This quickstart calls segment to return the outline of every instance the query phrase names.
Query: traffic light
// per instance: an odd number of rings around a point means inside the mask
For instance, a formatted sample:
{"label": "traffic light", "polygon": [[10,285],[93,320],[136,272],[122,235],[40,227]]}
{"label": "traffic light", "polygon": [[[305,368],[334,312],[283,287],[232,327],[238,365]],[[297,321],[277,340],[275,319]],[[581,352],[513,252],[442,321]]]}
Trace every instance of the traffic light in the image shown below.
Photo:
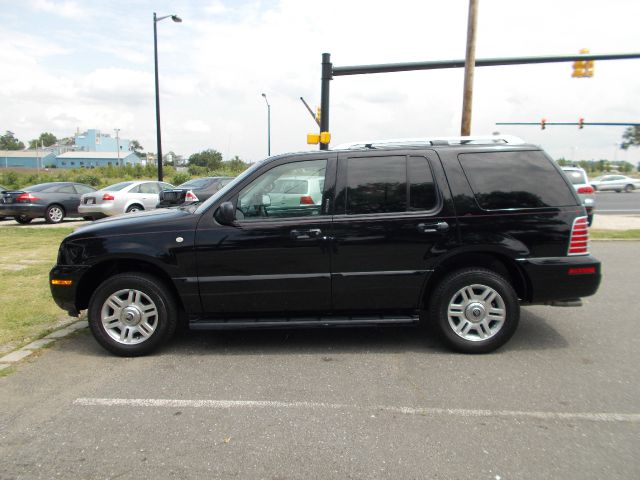
{"label": "traffic light", "polygon": [[584,127],[584,118],[580,117],[578,123],[579,129],[583,129]]}
{"label": "traffic light", "polygon": [[592,77],[594,72],[594,62],[593,60],[589,60],[585,62],[585,67],[584,76],[587,77]]}
{"label": "traffic light", "polygon": [[[573,63],[573,69],[572,78],[587,78],[593,76],[594,64],[593,60],[578,60]],[[589,54],[589,49],[581,49],[579,54]]]}
{"label": "traffic light", "polygon": [[546,127],[547,120],[544,118],[542,119],[541,120],[541,128],[543,131]]}

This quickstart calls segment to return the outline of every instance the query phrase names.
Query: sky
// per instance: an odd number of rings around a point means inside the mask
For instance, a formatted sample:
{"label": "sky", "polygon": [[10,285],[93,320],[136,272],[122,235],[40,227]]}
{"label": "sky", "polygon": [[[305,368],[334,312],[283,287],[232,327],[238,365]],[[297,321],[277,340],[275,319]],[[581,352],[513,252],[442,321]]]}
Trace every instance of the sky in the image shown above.
{"label": "sky", "polygon": [[[271,103],[271,154],[318,149],[306,144],[306,135],[318,129],[300,99],[301,95],[314,109],[320,102],[321,55],[328,51],[335,66],[463,59],[465,54],[468,1],[284,0],[141,1],[137,0],[0,0],[0,131],[10,130],[25,143],[47,130],[62,138],[92,128],[139,141],[146,151],[156,152],[153,44],[153,15],[179,14],[182,24],[167,19],[157,23],[163,151],[187,156],[210,147],[221,152],[226,160],[236,155],[251,163],[267,156],[267,109],[262,92]],[[625,127],[578,127],[496,126],[496,122],[536,122],[543,118],[550,122],[633,122],[640,122],[640,60],[596,61],[593,78],[571,78],[571,63],[476,68],[471,134],[507,133],[543,147],[555,158],[625,160],[640,163],[640,148],[623,151],[617,148]],[[640,51],[640,2],[636,0],[479,0],[476,58],[575,54],[585,47],[593,53],[628,53]],[[464,69],[451,69],[337,77],[331,82],[331,144],[374,139],[455,136],[460,134]]]}

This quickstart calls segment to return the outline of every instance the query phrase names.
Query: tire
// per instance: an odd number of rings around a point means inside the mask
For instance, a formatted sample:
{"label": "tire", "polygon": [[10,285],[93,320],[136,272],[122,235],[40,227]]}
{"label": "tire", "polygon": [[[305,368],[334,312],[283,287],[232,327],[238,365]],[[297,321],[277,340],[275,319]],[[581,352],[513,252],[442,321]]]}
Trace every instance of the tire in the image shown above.
{"label": "tire", "polygon": [[137,272],[129,272],[116,275],[104,281],[95,291],[91,297],[88,307],[88,315],[89,325],[93,335],[101,346],[112,353],[121,356],[132,357],[145,355],[155,350],[172,336],[176,328],[177,316],[176,300],[170,291],[157,277]]}
{"label": "tire", "polygon": [[33,219],[33,218],[22,215],[21,215],[13,217],[15,218],[13,219],[20,224],[29,224]]}
{"label": "tire", "polygon": [[139,211],[143,211],[144,209],[144,207],[138,204],[132,204],[134,205],[130,205],[126,210],[126,213],[136,212]]}
{"label": "tire", "polygon": [[443,279],[436,288],[430,300],[429,317],[443,340],[453,349],[465,353],[487,353],[495,350],[506,343],[513,335],[519,322],[520,310],[517,295],[508,281],[493,271],[481,268],[470,268],[454,272]]}
{"label": "tire", "polygon": [[634,190],[634,186],[630,184],[629,184],[624,187],[625,194],[626,193],[630,193]]}
{"label": "tire", "polygon": [[56,204],[48,206],[45,212],[45,221],[50,224],[56,224],[62,222],[65,216],[65,212],[63,207]]}

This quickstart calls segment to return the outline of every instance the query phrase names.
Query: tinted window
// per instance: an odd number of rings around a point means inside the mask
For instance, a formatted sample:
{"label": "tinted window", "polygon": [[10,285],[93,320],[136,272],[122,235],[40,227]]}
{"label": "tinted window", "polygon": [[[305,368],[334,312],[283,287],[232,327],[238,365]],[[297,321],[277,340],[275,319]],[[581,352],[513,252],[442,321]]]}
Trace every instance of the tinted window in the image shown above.
{"label": "tinted window", "polygon": [[576,199],[562,177],[548,158],[541,151],[522,151],[520,152],[496,152],[460,154],[459,159],[480,206],[486,210],[517,208],[534,208],[576,205]]}
{"label": "tinted window", "polygon": [[205,187],[211,184],[215,180],[206,178],[196,179],[190,180],[178,186],[178,188],[200,189]]}
{"label": "tinted window", "polygon": [[437,203],[437,193],[428,161],[425,157],[409,157],[408,164],[408,171],[410,182],[410,210],[430,210],[436,207]]}
{"label": "tinted window", "polygon": [[68,193],[75,194],[76,192],[74,187],[72,186],[74,185],[67,185],[60,187],[55,191],[58,193]]}
{"label": "tinted window", "polygon": [[349,158],[347,168],[347,189],[346,214],[364,214],[407,211],[406,159],[403,155],[392,157],[379,157]]}
{"label": "tinted window", "polygon": [[26,186],[23,190],[27,191],[34,192],[44,191],[53,187],[57,187],[57,185],[52,185],[49,183],[45,183],[43,184],[39,184],[27,187]]}

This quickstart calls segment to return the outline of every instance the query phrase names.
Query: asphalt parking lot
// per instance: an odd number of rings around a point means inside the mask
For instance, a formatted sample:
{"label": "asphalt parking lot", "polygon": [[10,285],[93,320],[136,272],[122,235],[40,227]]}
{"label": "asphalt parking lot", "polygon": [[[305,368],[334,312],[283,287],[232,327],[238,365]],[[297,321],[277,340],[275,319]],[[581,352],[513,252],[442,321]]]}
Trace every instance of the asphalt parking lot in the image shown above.
{"label": "asphalt parking lot", "polygon": [[639,242],[595,242],[591,251],[604,262],[604,281],[597,295],[587,299],[583,308],[525,307],[519,329],[509,344],[494,354],[474,356],[449,353],[428,332],[407,328],[387,328],[210,333],[184,333],[154,356],[135,359],[116,358],[105,353],[85,330],[18,366],[17,370],[0,380],[0,479],[53,478],[155,478],[267,478],[271,479],[316,478],[429,478],[510,479],[514,478],[617,479],[640,478],[640,399],[638,297],[635,279],[640,273]]}

